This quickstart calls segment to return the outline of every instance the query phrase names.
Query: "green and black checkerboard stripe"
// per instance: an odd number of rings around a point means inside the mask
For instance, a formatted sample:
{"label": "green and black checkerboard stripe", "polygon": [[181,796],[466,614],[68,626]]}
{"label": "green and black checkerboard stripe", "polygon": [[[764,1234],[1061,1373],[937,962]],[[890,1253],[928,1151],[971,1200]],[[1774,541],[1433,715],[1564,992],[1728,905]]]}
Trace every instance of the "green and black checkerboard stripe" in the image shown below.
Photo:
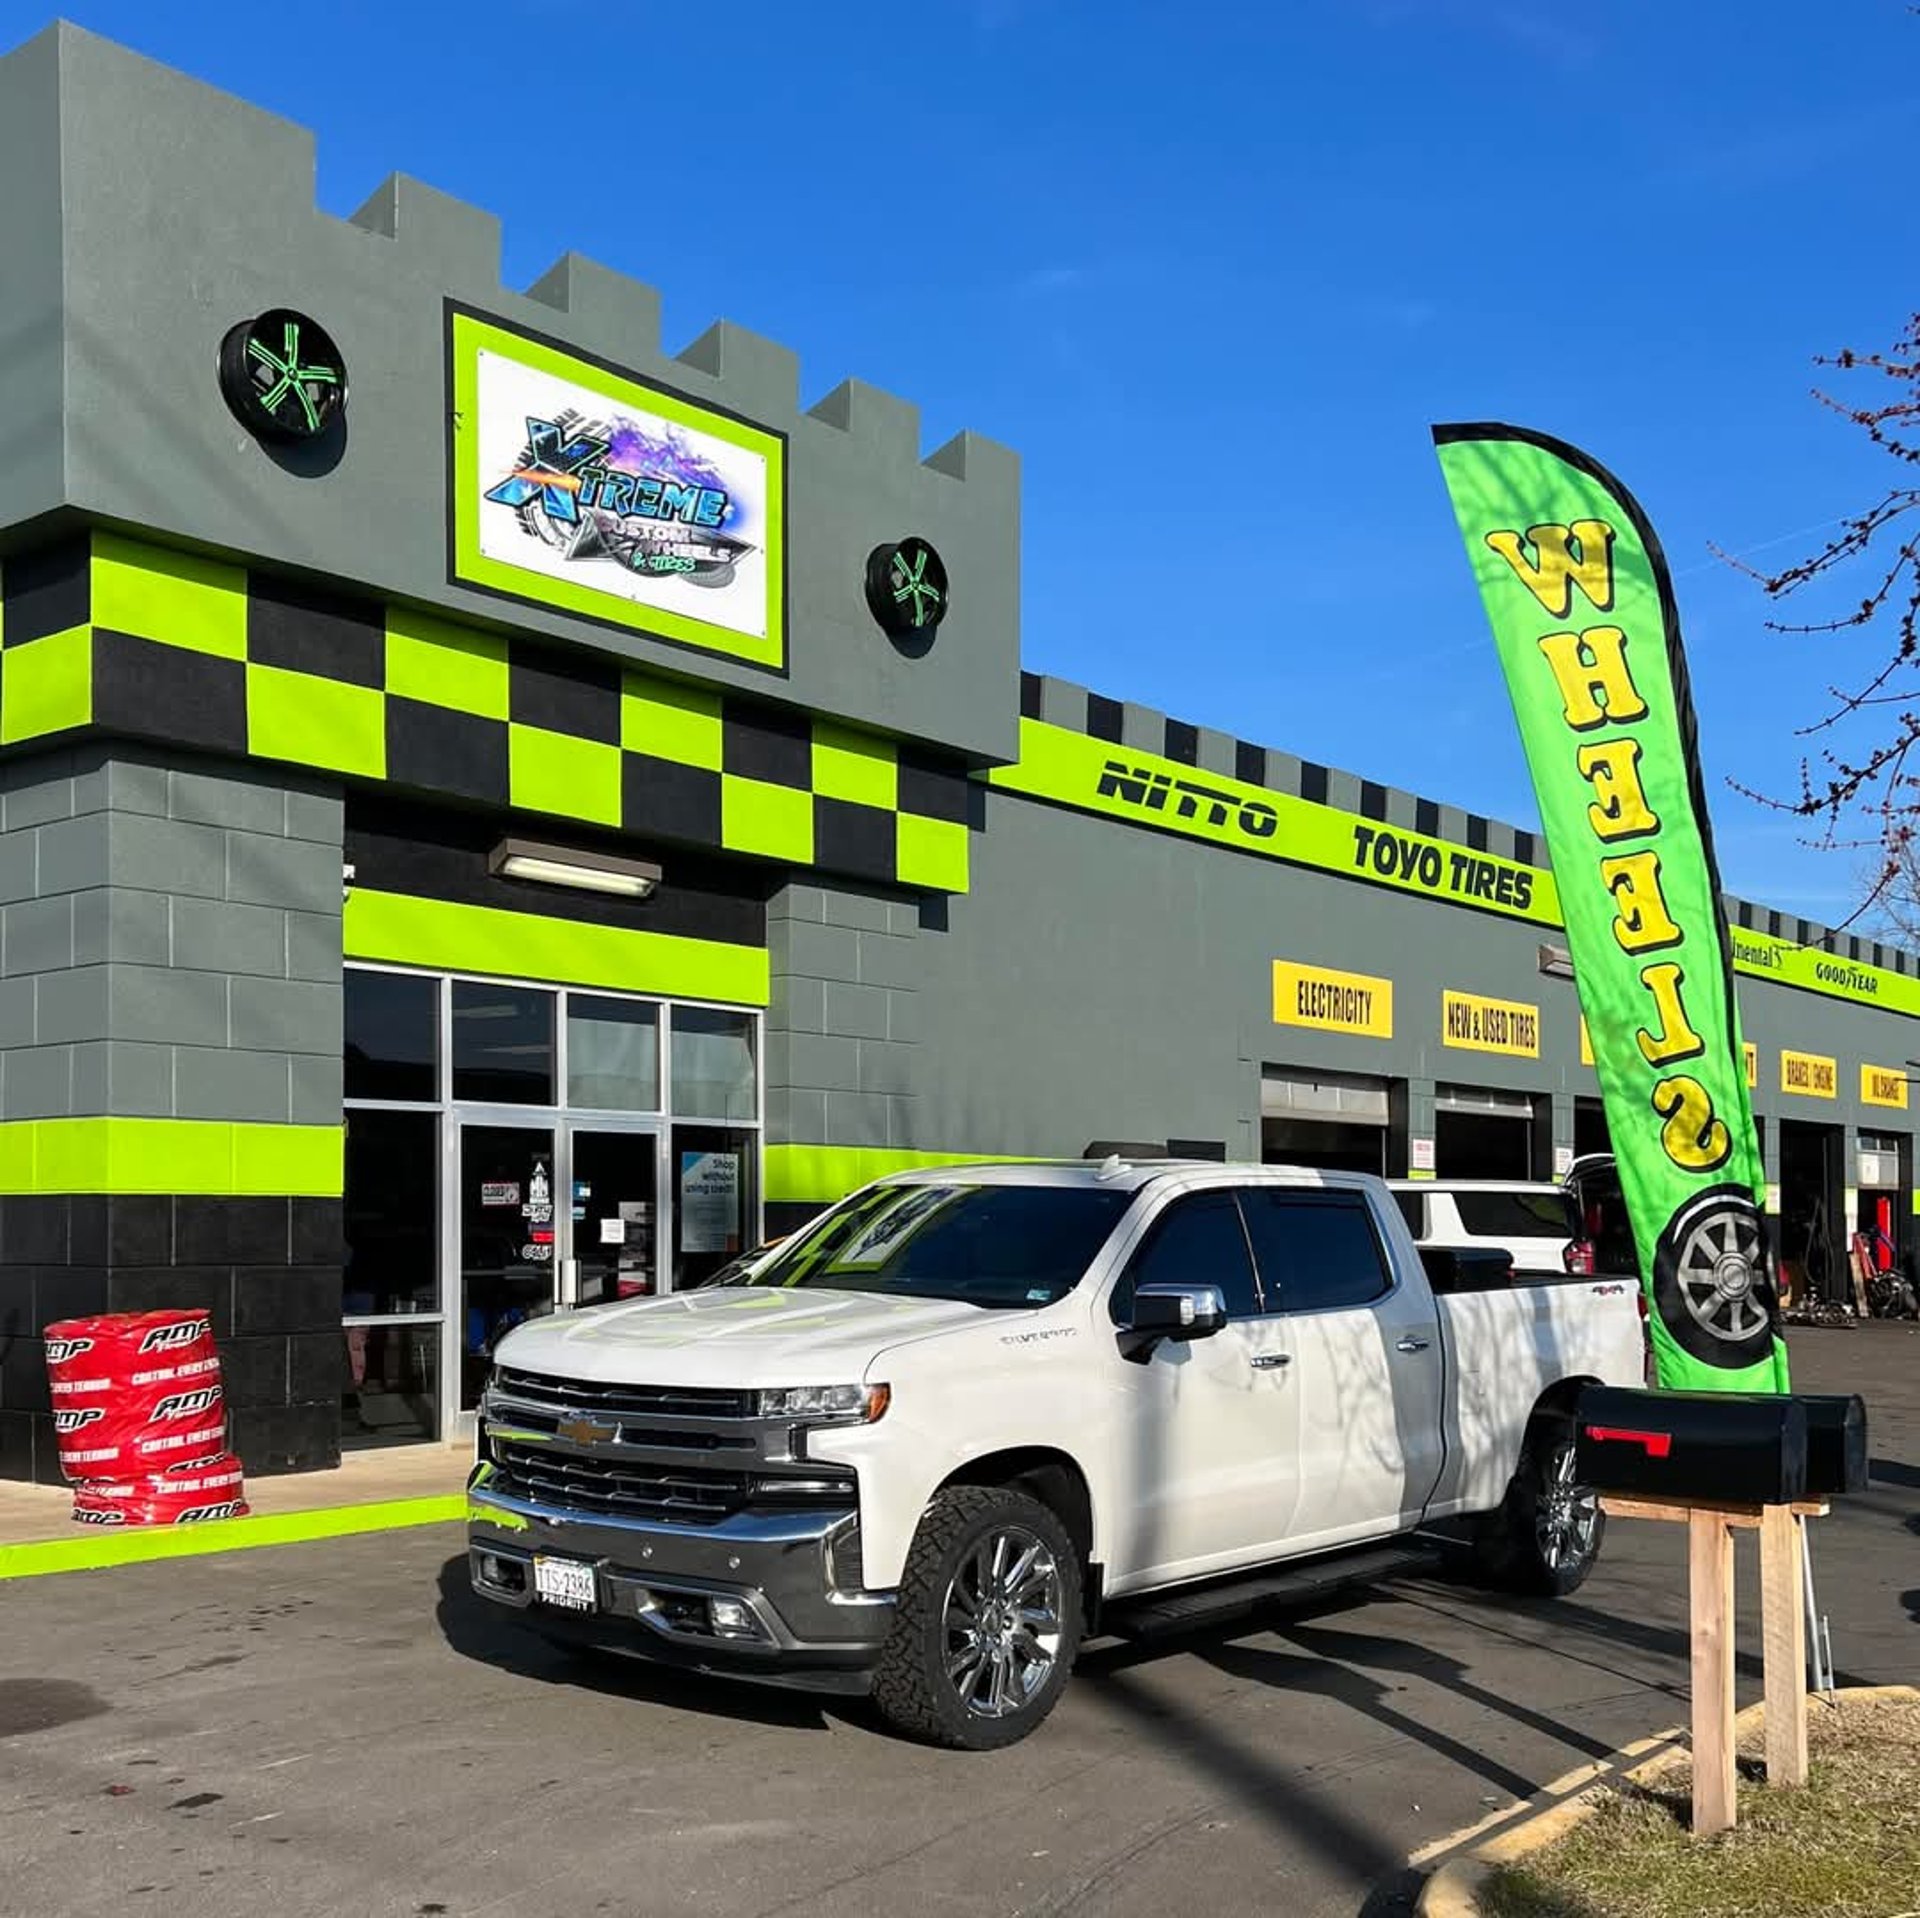
{"label": "green and black checkerboard stripe", "polygon": [[968,889],[970,782],[963,767],[882,736],[413,611],[300,587],[285,580],[95,531],[0,568],[0,746],[83,727],[303,765],[332,773],[932,892]]}

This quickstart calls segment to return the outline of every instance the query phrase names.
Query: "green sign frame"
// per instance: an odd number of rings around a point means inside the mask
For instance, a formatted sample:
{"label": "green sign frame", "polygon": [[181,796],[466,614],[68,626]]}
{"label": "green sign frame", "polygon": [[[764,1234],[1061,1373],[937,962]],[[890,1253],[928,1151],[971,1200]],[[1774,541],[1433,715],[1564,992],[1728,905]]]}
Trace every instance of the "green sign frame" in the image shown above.
{"label": "green sign frame", "polygon": [[[788,445],[786,435],[543,337],[448,302],[446,324],[448,401],[449,581],[493,596],[728,658],[783,675],[788,671],[788,601],[786,551]],[[628,413],[657,426],[661,434],[691,435],[721,460],[740,455],[758,490],[753,543],[759,550],[765,592],[737,605],[733,624],[724,616],[725,584],[715,591],[715,617],[706,617],[666,603],[675,581],[655,582],[656,599],[636,599],[635,572],[598,552],[562,577],[538,541],[529,541],[526,564],[487,550],[482,512],[501,513],[486,495],[510,470],[497,455],[498,423],[490,417],[482,376],[482,355],[527,375],[542,376],[583,415]]]}

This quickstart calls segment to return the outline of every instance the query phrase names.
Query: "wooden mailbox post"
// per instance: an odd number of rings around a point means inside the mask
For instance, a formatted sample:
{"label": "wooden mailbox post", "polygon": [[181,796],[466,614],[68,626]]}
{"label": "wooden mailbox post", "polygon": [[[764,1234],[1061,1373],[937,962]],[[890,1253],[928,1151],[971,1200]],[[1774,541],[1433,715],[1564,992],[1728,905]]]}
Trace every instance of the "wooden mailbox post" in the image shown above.
{"label": "wooden mailbox post", "polygon": [[1829,1511],[1826,1500],[1730,1505],[1687,1499],[1652,1499],[1607,1495],[1600,1501],[1609,1517],[1683,1522],[1688,1526],[1693,1770],[1692,1801],[1694,1835],[1704,1838],[1732,1827],[1736,1821],[1734,1533],[1751,1528],[1760,1534],[1767,1779],[1771,1786],[1804,1786],[1808,1775],[1804,1521]]}

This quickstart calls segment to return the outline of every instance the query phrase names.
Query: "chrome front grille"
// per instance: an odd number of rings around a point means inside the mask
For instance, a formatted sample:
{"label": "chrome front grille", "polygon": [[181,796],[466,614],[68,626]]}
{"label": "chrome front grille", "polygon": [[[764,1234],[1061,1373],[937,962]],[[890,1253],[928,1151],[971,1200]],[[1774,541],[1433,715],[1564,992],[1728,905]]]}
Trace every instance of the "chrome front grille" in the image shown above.
{"label": "chrome front grille", "polygon": [[748,1473],[662,1465],[601,1454],[584,1454],[547,1446],[504,1441],[494,1444],[497,1488],[539,1503],[592,1513],[666,1523],[714,1525],[744,1509],[752,1482]]}
{"label": "chrome front grille", "polygon": [[493,1375],[494,1386],[523,1406],[535,1406],[561,1413],[588,1411],[602,1416],[690,1418],[716,1420],[747,1420],[755,1414],[754,1394],[747,1391],[631,1385],[575,1380],[501,1367]]}
{"label": "chrome front grille", "polygon": [[499,1492],[548,1507],[593,1516],[698,1526],[714,1525],[743,1511],[853,1510],[858,1494],[852,1474],[796,1456],[792,1421],[756,1418],[753,1393],[585,1382],[500,1366],[493,1374],[484,1401],[485,1448]]}

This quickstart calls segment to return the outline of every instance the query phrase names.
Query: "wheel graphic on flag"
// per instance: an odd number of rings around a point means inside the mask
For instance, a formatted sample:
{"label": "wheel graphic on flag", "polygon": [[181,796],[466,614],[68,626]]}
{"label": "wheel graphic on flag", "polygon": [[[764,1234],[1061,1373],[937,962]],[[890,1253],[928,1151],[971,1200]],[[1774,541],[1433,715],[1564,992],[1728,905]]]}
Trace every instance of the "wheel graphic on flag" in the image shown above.
{"label": "wheel graphic on flag", "polygon": [[1763,1221],[1751,1194],[1739,1186],[1719,1186],[1695,1197],[1670,1220],[1656,1248],[1655,1297],[1666,1329],[1692,1355],[1723,1366],[1758,1362],[1771,1347],[1775,1312],[1775,1291],[1768,1268]]}

